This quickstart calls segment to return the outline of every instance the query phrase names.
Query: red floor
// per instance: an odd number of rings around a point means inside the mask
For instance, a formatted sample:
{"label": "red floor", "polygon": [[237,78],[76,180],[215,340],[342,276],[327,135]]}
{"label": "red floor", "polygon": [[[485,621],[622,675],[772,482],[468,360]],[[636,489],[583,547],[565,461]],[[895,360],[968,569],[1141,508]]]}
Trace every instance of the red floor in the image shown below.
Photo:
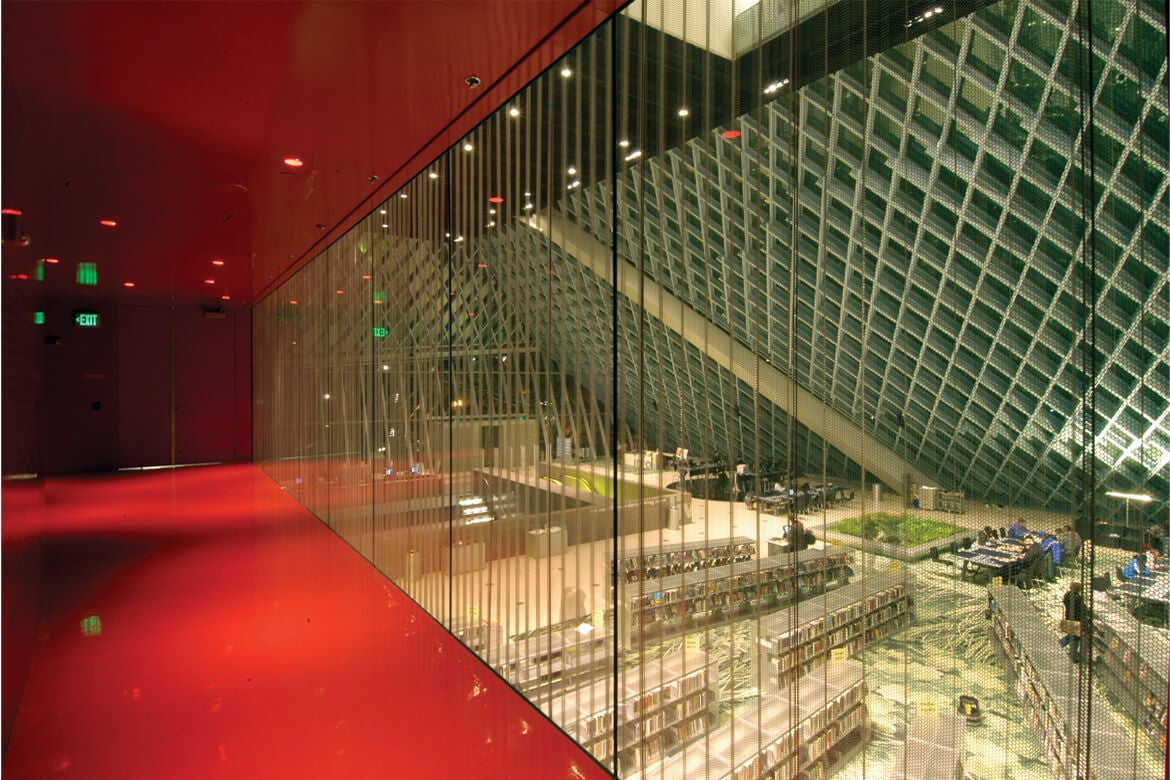
{"label": "red floor", "polygon": [[48,582],[40,592],[41,621],[28,680],[3,766],[4,778],[601,778],[610,776],[351,549],[252,465],[236,465],[103,478],[51,480],[46,486],[47,510],[43,562]]}

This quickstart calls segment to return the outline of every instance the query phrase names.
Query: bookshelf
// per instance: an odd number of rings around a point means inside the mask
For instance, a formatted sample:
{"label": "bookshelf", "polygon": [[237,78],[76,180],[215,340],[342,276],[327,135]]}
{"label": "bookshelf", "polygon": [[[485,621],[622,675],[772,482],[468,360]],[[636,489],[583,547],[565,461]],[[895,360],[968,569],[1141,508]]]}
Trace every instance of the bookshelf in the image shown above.
{"label": "bookshelf", "polygon": [[823,666],[800,679],[798,684],[765,700],[761,707],[731,720],[708,733],[703,740],[631,776],[639,780],[661,780],[688,776],[688,770],[705,767],[705,778],[716,780],[820,780],[829,776],[863,746],[868,734],[864,669],[858,662],[844,661]]}
{"label": "bookshelf", "polygon": [[594,627],[584,622],[574,627],[565,627],[543,634],[507,641],[502,648],[503,658],[496,666],[497,671],[518,689],[524,691],[537,686],[567,682],[607,664],[612,664],[612,649],[607,642],[609,636],[604,627]]}
{"label": "bookshelf", "polygon": [[[993,643],[1005,667],[1009,684],[1016,691],[1028,720],[1056,777],[1061,779],[1142,780],[1159,774],[1147,755],[1135,746],[1134,737],[1119,725],[1103,698],[1093,692],[1087,670],[1074,665],[1058,643],[1060,635],[1045,624],[1039,611],[1021,589],[997,585],[991,587]],[[1083,765],[1086,753],[1077,738],[1088,738],[1090,761]]]}
{"label": "bookshelf", "polygon": [[625,583],[634,583],[645,580],[661,579],[670,576],[749,560],[757,556],[757,541],[748,537],[734,537],[693,542],[667,544],[653,547],[653,551],[640,555],[629,555],[616,562]]}
{"label": "bookshelf", "polygon": [[964,771],[966,718],[950,712],[937,712],[930,715],[919,711],[910,722],[900,755],[890,776],[890,780],[964,780]]}
{"label": "bookshelf", "polygon": [[612,766],[616,756],[618,770],[624,774],[648,765],[681,748],[707,732],[716,719],[718,707],[718,669],[713,659],[700,650],[684,650],[664,656],[661,660],[622,670],[616,692],[611,678],[557,696],[543,707],[547,714],[565,727],[569,734],[607,766]]}
{"label": "bookshelf", "polygon": [[827,662],[833,649],[844,648],[849,656],[907,626],[912,619],[909,584],[905,575],[890,573],[872,574],[832,592],[816,602],[815,609],[791,607],[759,620],[757,635],[761,665],[767,669],[769,681],[783,688]]}
{"label": "bookshelf", "polygon": [[709,568],[694,573],[682,574],[640,583],[638,589],[628,589],[622,601],[628,623],[635,630],[666,633],[679,629],[721,622],[737,616],[762,612],[815,593],[821,593],[831,585],[846,583],[850,573],[851,556],[845,548],[829,547],[823,550],[809,549],[795,554]]}
{"label": "bookshelf", "polygon": [[1167,666],[1170,661],[1170,641],[1154,628],[1144,625],[1119,605],[1104,595],[1095,593],[1093,609],[1093,640],[1099,675],[1122,709],[1158,749],[1165,749],[1167,736]]}

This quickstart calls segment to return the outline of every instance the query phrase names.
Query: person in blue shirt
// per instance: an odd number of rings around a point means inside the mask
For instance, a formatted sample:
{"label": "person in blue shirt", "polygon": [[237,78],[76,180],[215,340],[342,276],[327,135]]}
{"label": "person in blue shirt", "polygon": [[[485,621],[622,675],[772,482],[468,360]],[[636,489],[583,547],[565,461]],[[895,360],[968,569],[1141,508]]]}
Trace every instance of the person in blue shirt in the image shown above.
{"label": "person in blue shirt", "polygon": [[1056,575],[1056,566],[1062,562],[1062,555],[1063,553],[1062,544],[1056,536],[1043,532],[1039,533],[1041,548],[1046,553],[1045,566],[1045,579],[1050,582],[1055,581]]}
{"label": "person in blue shirt", "polygon": [[1145,553],[1137,553],[1121,572],[1122,576],[1127,580],[1131,580],[1141,575],[1147,574],[1149,571],[1147,564]]}
{"label": "person in blue shirt", "polygon": [[1018,520],[1008,529],[1007,533],[1010,538],[1019,539],[1023,539],[1029,535],[1029,531],[1023,524],[1022,520]]}

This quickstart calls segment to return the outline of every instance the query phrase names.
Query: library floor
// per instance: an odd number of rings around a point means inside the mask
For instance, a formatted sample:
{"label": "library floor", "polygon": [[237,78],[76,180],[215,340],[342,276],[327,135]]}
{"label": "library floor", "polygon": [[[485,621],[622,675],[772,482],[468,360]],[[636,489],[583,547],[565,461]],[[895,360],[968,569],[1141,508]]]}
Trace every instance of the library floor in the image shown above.
{"label": "library floor", "polygon": [[[93,478],[56,479],[46,482],[44,513],[22,529],[5,492],[5,610],[22,600],[40,615],[27,682],[3,761],[4,778],[304,778],[598,778],[607,776],[585,753],[480,665],[472,655],[344,543],[251,464]],[[12,581],[10,546],[23,543],[41,547],[25,551],[44,573],[40,584]],[[17,635],[5,632],[5,662]]]}

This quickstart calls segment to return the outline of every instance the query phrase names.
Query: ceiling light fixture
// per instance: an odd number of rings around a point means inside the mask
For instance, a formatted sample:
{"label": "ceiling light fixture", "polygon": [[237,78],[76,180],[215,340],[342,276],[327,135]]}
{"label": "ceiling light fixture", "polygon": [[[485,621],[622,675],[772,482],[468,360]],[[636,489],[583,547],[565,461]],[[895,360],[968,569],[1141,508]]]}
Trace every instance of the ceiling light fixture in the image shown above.
{"label": "ceiling light fixture", "polygon": [[401,198],[399,199],[407,199],[408,197],[407,193],[400,193],[399,197]]}
{"label": "ceiling light fixture", "polygon": [[431,171],[428,175],[430,179],[435,180],[433,179],[438,179],[439,176],[437,172],[436,172]]}
{"label": "ceiling light fixture", "polygon": [[231,300],[231,296],[226,294],[225,295],[221,295],[221,300],[225,301],[229,301]]}
{"label": "ceiling light fixture", "polygon": [[722,136],[724,139],[733,140],[741,137],[741,131],[730,129],[732,130],[727,130],[722,133]]}
{"label": "ceiling light fixture", "polygon": [[492,196],[488,198],[489,203],[499,204],[504,202],[504,198],[500,196]]}
{"label": "ceiling light fixture", "polygon": [[514,106],[509,108],[508,112],[509,116],[515,118],[520,116],[520,109]]}
{"label": "ceiling light fixture", "polygon": [[568,78],[572,76],[572,71],[568,66],[561,68],[560,75],[564,78]]}
{"label": "ceiling light fixture", "polygon": [[299,301],[295,299],[292,299],[289,301],[290,305],[298,305]]}
{"label": "ceiling light fixture", "polygon": [[473,151],[473,145],[469,142],[465,142],[462,147],[465,152],[469,152]]}
{"label": "ceiling light fixture", "polygon": [[685,118],[685,117],[689,116],[689,108],[683,107],[678,110],[678,116]]}
{"label": "ceiling light fixture", "polygon": [[378,212],[382,215],[386,215],[388,213],[387,210],[388,209],[382,209]]}
{"label": "ceiling light fixture", "polygon": [[214,266],[224,266],[226,262],[222,259],[213,259],[210,263]]}
{"label": "ceiling light fixture", "polygon": [[42,262],[46,264],[59,264],[59,258],[42,258]]}
{"label": "ceiling light fixture", "polygon": [[296,168],[303,167],[304,162],[301,158],[297,157],[286,157],[283,161],[284,164],[289,167]]}
{"label": "ceiling light fixture", "polygon": [[575,167],[571,166],[567,169],[567,173],[570,175],[576,175],[577,171]]}
{"label": "ceiling light fixture", "polygon": [[629,147],[630,143],[629,139],[623,139],[618,142],[619,147],[624,148]]}
{"label": "ceiling light fixture", "polygon": [[213,285],[215,284],[215,280],[211,278],[203,279],[203,283],[209,285]]}
{"label": "ceiling light fixture", "polygon": [[136,285],[136,283],[132,281],[125,281],[124,283],[123,281],[123,286],[127,288],[134,288]]}
{"label": "ceiling light fixture", "polygon": [[113,228],[117,226],[117,221],[112,219],[103,219],[99,220],[99,224],[103,226]]}
{"label": "ceiling light fixture", "polygon": [[635,150],[624,157],[625,161],[631,161],[641,157],[642,154],[641,150]]}

